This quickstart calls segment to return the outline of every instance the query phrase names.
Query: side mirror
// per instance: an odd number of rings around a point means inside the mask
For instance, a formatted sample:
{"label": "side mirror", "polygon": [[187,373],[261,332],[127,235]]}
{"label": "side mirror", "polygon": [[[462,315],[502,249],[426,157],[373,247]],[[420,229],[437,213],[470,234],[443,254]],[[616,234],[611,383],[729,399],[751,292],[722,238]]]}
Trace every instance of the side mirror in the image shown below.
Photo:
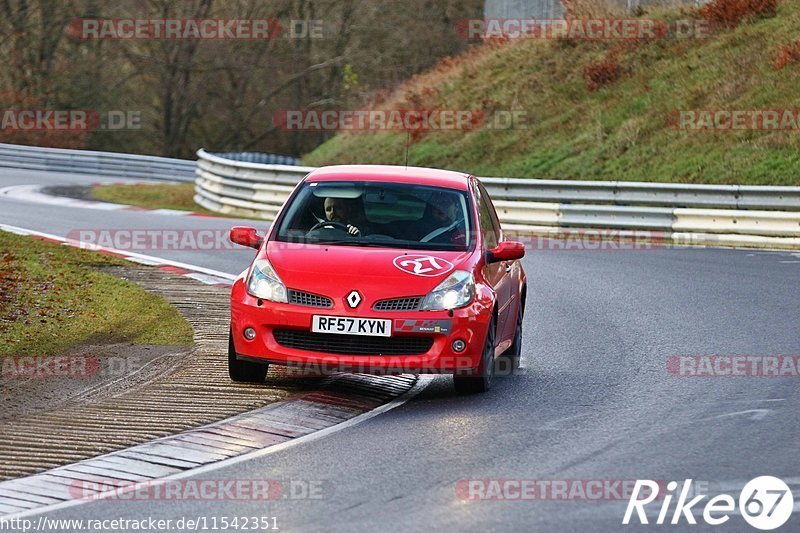
{"label": "side mirror", "polygon": [[509,261],[521,259],[525,254],[524,243],[512,241],[504,241],[499,243],[497,247],[488,251],[486,262],[490,264],[503,261]]}
{"label": "side mirror", "polygon": [[253,227],[237,226],[230,230],[229,238],[233,243],[252,248],[259,249],[263,242],[263,238],[259,236],[256,230]]}

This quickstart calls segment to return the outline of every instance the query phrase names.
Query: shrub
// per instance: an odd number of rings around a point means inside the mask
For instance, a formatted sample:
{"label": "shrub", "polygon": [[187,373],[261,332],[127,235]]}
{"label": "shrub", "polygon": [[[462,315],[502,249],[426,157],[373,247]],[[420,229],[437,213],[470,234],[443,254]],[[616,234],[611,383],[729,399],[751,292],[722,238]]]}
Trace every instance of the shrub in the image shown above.
{"label": "shrub", "polygon": [[615,54],[611,54],[602,60],[598,62],[586,64],[583,68],[583,73],[586,80],[588,90],[593,92],[598,90],[604,86],[612,83],[621,77],[622,70]]}
{"label": "shrub", "polygon": [[780,70],[788,65],[800,62],[800,39],[798,39],[790,44],[781,46],[772,64],[773,68],[776,70]]}
{"label": "shrub", "polygon": [[735,27],[740,24],[743,20],[750,18],[776,16],[777,10],[778,0],[714,0],[700,9],[700,13],[701,17],[706,18],[713,25],[731,28]]}

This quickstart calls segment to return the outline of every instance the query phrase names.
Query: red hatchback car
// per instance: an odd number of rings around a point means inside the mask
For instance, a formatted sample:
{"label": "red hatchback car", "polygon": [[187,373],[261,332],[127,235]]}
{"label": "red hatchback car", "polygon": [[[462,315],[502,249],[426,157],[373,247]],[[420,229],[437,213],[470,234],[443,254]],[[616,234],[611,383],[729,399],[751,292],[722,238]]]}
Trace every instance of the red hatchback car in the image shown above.
{"label": "red hatchback car", "polygon": [[510,368],[518,368],[522,339],[522,324],[526,293],[526,277],[519,259],[525,254],[522,243],[504,240],[498,217],[484,186],[473,176],[450,171],[405,167],[360,165],[323,167],[312,172],[301,181],[285,203],[264,239],[251,227],[232,228],[231,241],[259,249],[251,266],[233,283],[231,298],[231,330],[229,346],[229,374],[233,381],[263,382],[270,363],[323,372],[337,371],[371,373],[452,373],[458,392],[479,392],[488,390],[501,360]]}

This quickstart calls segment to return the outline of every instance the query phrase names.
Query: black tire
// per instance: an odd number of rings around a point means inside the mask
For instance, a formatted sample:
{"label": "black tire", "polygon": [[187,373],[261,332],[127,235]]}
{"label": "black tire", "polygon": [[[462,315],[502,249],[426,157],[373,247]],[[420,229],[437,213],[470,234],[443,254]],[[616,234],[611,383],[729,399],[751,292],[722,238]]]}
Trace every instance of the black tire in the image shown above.
{"label": "black tire", "polygon": [[269,366],[267,363],[257,363],[238,360],[233,341],[232,334],[229,334],[228,363],[228,367],[230,379],[235,382],[248,383],[263,383],[266,377]]}
{"label": "black tire", "polygon": [[454,386],[457,393],[462,394],[472,394],[485,392],[490,389],[494,378],[495,364],[494,355],[496,332],[496,322],[493,317],[488,328],[483,350],[480,366],[469,370],[463,373],[456,373],[453,377]]}
{"label": "black tire", "polygon": [[518,370],[520,367],[520,362],[522,350],[523,334],[523,326],[524,308],[520,306],[517,316],[515,334],[512,345],[501,355],[506,360],[512,371]]}

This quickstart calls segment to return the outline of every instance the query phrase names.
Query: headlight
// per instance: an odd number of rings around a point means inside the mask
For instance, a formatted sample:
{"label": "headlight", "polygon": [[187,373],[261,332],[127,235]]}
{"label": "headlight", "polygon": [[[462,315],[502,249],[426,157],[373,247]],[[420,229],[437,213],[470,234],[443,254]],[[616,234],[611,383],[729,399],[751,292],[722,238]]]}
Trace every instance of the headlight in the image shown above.
{"label": "headlight", "polygon": [[276,273],[269,261],[265,259],[259,259],[254,262],[247,283],[247,292],[255,297],[271,301],[283,303],[288,303],[287,291],[285,286]]}
{"label": "headlight", "polygon": [[472,300],[475,294],[475,284],[471,273],[466,271],[456,271],[441,283],[425,297],[420,308],[422,310],[448,310],[463,307],[469,304]]}

